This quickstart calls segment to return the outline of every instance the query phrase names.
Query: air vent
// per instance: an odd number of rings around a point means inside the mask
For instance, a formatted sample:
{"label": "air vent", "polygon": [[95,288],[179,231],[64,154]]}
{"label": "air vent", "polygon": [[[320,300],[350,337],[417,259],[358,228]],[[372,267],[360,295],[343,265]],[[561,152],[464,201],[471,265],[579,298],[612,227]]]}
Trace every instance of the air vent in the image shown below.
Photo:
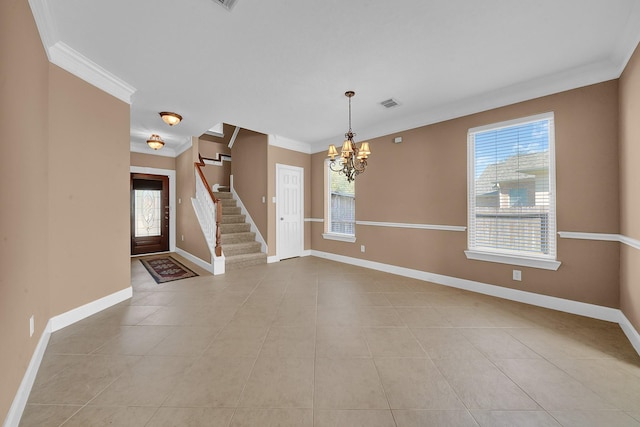
{"label": "air vent", "polygon": [[391,98],[384,101],[380,102],[381,105],[386,108],[392,108],[397,106],[400,105],[395,99]]}
{"label": "air vent", "polygon": [[237,1],[238,0],[215,0],[213,1],[219,4],[228,10],[231,11]]}

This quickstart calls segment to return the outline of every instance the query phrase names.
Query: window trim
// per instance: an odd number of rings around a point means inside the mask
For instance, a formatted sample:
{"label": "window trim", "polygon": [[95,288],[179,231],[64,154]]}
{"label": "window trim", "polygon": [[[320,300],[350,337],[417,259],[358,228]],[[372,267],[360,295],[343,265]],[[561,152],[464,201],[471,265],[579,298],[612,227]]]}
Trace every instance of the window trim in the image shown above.
{"label": "window trim", "polygon": [[[467,259],[499,263],[557,271],[561,264],[557,259],[557,215],[556,192],[555,143],[555,124],[554,111],[506,121],[470,128],[467,134],[467,171],[468,175],[467,192],[467,248],[464,252]],[[471,243],[475,234],[476,225],[473,218],[475,214],[471,207],[476,205],[472,200],[475,195],[475,140],[474,135],[481,132],[500,129],[535,122],[542,120],[550,120],[549,145],[549,189],[550,215],[553,219],[548,229],[549,239],[553,239],[553,254],[547,256],[543,255],[523,254],[513,251],[472,247]]]}
{"label": "window trim", "polygon": [[324,232],[322,235],[323,239],[352,243],[356,242],[356,237],[355,232],[356,226],[356,222],[354,217],[354,234],[352,235],[343,233],[331,232],[331,188],[330,173],[332,172],[329,165],[331,160],[325,158],[325,164],[324,175],[325,179],[324,194],[324,202],[325,206],[324,213]]}

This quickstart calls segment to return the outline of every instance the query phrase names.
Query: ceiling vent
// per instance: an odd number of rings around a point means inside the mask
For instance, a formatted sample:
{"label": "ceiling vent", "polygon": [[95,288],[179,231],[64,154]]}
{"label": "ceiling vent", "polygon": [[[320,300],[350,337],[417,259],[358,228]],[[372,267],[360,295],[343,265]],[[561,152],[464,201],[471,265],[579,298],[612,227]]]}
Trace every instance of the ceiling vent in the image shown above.
{"label": "ceiling vent", "polygon": [[400,105],[395,99],[391,98],[380,102],[380,106],[381,105],[386,108],[392,108],[397,106]]}
{"label": "ceiling vent", "polygon": [[232,10],[237,1],[238,0],[214,0],[215,3],[217,3],[222,6],[226,9],[230,11]]}

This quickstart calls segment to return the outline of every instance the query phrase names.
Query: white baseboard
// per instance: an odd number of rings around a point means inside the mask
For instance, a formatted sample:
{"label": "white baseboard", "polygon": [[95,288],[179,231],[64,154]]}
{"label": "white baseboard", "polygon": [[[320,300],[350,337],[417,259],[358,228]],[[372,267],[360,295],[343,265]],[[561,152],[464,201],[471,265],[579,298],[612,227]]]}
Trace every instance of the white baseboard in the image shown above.
{"label": "white baseboard", "polygon": [[126,300],[132,297],[132,288],[131,286],[115,293],[106,296],[56,316],[52,317],[49,321],[51,327],[50,332],[54,332],[83,319],[121,302]]}
{"label": "white baseboard", "polygon": [[16,394],[14,399],[2,426],[4,427],[18,427],[25,408],[33,385],[51,335],[51,319],[45,327],[39,340]]}
{"label": "white baseboard", "polygon": [[638,354],[640,354],[640,334],[634,327],[621,310],[619,316],[619,323],[623,331],[627,337]]}
{"label": "white baseboard", "polygon": [[311,254],[315,256],[336,261],[417,279],[497,297],[556,310],[589,317],[601,320],[619,323],[627,335],[635,338],[638,346],[632,342],[637,351],[640,347],[640,338],[630,322],[625,318],[626,324],[621,323],[622,312],[617,309],[528,292],[474,281],[401,267],[355,258],[319,251],[312,250]]}
{"label": "white baseboard", "polygon": [[[279,262],[282,260],[279,257],[275,256],[270,256],[268,257],[267,258],[267,264]],[[303,251],[300,255],[300,257],[306,257],[312,255],[311,252],[311,250],[303,250]]]}
{"label": "white baseboard", "polygon": [[230,191],[237,203],[237,206],[241,208],[241,214],[245,215],[245,219],[250,225],[250,231],[255,233],[256,239],[261,245],[261,252],[267,254],[268,252],[268,246],[266,242],[255,223],[250,214],[243,203],[240,197],[234,188],[234,184],[233,175],[230,175]]}
{"label": "white baseboard", "polygon": [[44,355],[51,333],[63,328],[112,306],[132,297],[132,286],[66,312],[49,319],[39,340],[7,416],[2,427],[11,427],[18,426],[27,403],[28,398]]}
{"label": "white baseboard", "polygon": [[191,262],[208,271],[214,274],[214,269],[212,264],[205,261],[186,251],[182,249],[176,247],[175,253],[185,258]]}

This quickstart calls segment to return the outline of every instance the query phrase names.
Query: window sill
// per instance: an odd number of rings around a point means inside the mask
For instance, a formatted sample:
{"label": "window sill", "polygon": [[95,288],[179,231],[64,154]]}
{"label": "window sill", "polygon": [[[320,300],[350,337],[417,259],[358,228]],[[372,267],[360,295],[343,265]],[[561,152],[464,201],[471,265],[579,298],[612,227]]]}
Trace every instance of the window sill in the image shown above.
{"label": "window sill", "polygon": [[465,250],[465,254],[468,259],[491,262],[514,265],[550,270],[556,271],[560,267],[561,262],[554,260],[520,256],[501,254],[471,250]]}
{"label": "window sill", "polygon": [[327,233],[323,233],[322,236],[324,239],[331,240],[346,242],[353,243],[356,241],[356,237],[354,236],[347,235],[343,234]]}

